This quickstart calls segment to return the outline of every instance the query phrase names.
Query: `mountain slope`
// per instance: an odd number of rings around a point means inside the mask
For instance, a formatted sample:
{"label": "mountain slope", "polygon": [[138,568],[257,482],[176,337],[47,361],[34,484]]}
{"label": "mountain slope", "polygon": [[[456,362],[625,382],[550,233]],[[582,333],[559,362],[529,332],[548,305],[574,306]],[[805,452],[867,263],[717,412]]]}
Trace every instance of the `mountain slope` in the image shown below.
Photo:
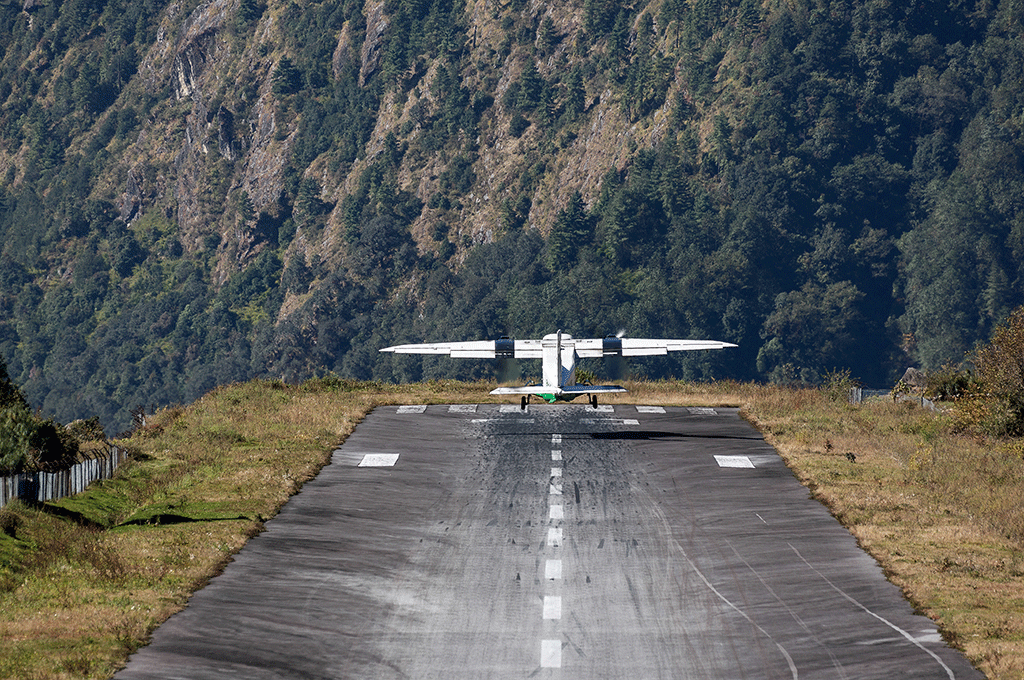
{"label": "mountain slope", "polygon": [[132,406],[191,401],[215,385],[259,375],[293,380],[324,371],[390,380],[491,374],[492,366],[377,355],[377,347],[401,341],[535,335],[560,327],[574,333],[709,337],[740,343],[731,353],[634,362],[632,370],[653,375],[814,380],[836,368],[881,385],[915,362],[929,369],[957,359],[1021,301],[1022,12],[1010,1],[967,6],[932,1],[901,8],[885,2],[666,0],[624,6],[607,0],[558,5],[409,0],[330,3],[241,0],[150,3],[29,1],[0,7],[0,173],[0,230],[0,352],[32,403],[63,419],[99,413],[109,428],[126,427]]}

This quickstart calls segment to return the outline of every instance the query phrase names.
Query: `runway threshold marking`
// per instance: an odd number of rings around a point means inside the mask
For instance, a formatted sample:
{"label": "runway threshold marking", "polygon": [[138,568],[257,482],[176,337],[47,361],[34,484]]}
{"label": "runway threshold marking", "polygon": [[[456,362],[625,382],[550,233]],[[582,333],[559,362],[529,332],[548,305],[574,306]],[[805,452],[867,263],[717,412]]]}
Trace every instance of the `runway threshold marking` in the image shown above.
{"label": "runway threshold marking", "polygon": [[665,414],[666,412],[664,408],[660,406],[651,406],[637,405],[636,409],[638,413],[653,414]]}
{"label": "runway threshold marking", "polygon": [[453,413],[476,413],[478,405],[474,404],[461,404],[457,405],[450,405],[448,411],[448,412]]}
{"label": "runway threshold marking", "polygon": [[584,418],[579,421],[586,425],[604,424],[623,425],[639,425],[639,421],[637,419],[621,418]]}
{"label": "runway threshold marking", "polygon": [[399,454],[369,453],[363,456],[362,460],[358,463],[357,467],[391,467],[395,465],[399,458]]}
{"label": "runway threshold marking", "polygon": [[691,407],[687,409],[691,415],[698,415],[715,416],[719,415],[717,411],[713,408],[701,407]]}
{"label": "runway threshold marking", "polygon": [[716,461],[720,467],[727,468],[755,468],[754,463],[746,456],[714,455]]}
{"label": "runway threshold marking", "polygon": [[424,413],[426,409],[426,405],[402,405],[397,408],[397,414],[420,414]]}

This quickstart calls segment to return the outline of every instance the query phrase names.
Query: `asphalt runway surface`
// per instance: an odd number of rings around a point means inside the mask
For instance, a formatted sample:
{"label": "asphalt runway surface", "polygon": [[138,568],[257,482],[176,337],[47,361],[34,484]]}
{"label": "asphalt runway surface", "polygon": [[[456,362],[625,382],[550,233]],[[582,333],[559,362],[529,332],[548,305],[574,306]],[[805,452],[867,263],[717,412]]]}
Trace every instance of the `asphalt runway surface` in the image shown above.
{"label": "asphalt runway surface", "polygon": [[917,614],[848,532],[800,485],[771,446],[733,409],[553,406],[467,405],[376,408],[320,471],[205,589],[155,632],[152,643],[136,652],[116,678],[607,678],[796,679],[982,678],[961,653],[944,645],[932,621]]}

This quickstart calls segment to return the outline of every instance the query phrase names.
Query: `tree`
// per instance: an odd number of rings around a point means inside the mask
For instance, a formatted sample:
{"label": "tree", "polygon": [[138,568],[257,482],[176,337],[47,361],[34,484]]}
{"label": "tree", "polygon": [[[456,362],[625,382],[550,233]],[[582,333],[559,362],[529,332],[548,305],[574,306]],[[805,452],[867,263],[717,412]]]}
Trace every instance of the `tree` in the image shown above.
{"label": "tree", "polygon": [[578,250],[583,246],[589,243],[592,237],[592,225],[581,194],[577,190],[570,198],[568,206],[559,213],[548,239],[548,265],[553,270],[563,269],[569,266],[575,261]]}
{"label": "tree", "polygon": [[286,95],[296,93],[302,86],[302,74],[291,60],[286,55],[280,59],[274,72],[273,81],[273,92],[278,95]]}

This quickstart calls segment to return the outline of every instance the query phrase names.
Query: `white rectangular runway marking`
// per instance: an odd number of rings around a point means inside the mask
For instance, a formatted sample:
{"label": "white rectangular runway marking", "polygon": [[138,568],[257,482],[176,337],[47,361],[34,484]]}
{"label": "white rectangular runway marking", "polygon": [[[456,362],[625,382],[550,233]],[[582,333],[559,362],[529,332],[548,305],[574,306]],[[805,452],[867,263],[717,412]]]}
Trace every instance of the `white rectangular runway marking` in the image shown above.
{"label": "white rectangular runway marking", "polygon": [[562,459],[562,451],[560,450],[552,450],[552,456],[551,456],[553,461],[561,461]]}
{"label": "white rectangular runway marking", "polygon": [[614,407],[611,405],[599,405],[595,408],[589,405],[584,407],[585,411],[590,412],[614,412]]}
{"label": "white rectangular runway marking", "polygon": [[553,527],[548,529],[547,544],[550,547],[560,547],[562,542],[562,529],[560,528]]}
{"label": "white rectangular runway marking", "polygon": [[357,467],[389,467],[394,466],[399,458],[399,454],[371,453],[364,455]]}
{"label": "white rectangular runway marking", "polygon": [[746,456],[737,456],[715,455],[715,458],[719,466],[725,468],[753,468],[755,467],[752,461]]}
{"label": "white rectangular runway marking", "polygon": [[550,620],[560,619],[562,613],[561,600],[561,596],[544,596],[543,605],[543,619]]}
{"label": "white rectangular runway marking", "polygon": [[564,518],[564,511],[562,505],[551,505],[549,509],[549,519],[556,520],[560,520]]}
{"label": "white rectangular runway marking", "polygon": [[[513,404],[502,404],[499,408],[499,412],[504,413],[517,412],[522,410],[521,407]],[[527,410],[530,408],[527,406]]]}
{"label": "white rectangular runway marking", "polygon": [[635,419],[603,418],[583,418],[579,421],[583,424],[591,425],[598,424],[610,424],[633,425],[639,425],[639,421]]}
{"label": "white rectangular runway marking", "polygon": [[664,408],[660,406],[651,406],[637,405],[636,409],[638,413],[665,414],[666,412]]}
{"label": "white rectangular runway marking", "polygon": [[459,404],[457,405],[450,405],[448,411],[451,413],[477,413],[477,404]]}
{"label": "white rectangular runway marking", "polygon": [[688,409],[690,414],[694,415],[698,415],[717,416],[718,414],[716,410],[712,408],[702,407],[692,407]]}
{"label": "white rectangular runway marking", "polygon": [[551,468],[551,476],[554,477],[561,477],[562,475],[562,468],[558,467],[555,467]]}
{"label": "white rectangular runway marking", "polygon": [[562,483],[550,483],[549,495],[562,495]]}
{"label": "white rectangular runway marking", "polygon": [[541,668],[561,668],[561,640],[541,640]]}
{"label": "white rectangular runway marking", "polygon": [[424,413],[426,409],[426,405],[402,405],[397,408],[397,414],[420,414]]}
{"label": "white rectangular runway marking", "polygon": [[551,440],[552,444],[560,444],[562,441],[562,435],[558,434],[553,434]]}
{"label": "white rectangular runway marking", "polygon": [[556,559],[546,560],[545,571],[545,579],[550,580],[560,580],[562,577],[562,561]]}

